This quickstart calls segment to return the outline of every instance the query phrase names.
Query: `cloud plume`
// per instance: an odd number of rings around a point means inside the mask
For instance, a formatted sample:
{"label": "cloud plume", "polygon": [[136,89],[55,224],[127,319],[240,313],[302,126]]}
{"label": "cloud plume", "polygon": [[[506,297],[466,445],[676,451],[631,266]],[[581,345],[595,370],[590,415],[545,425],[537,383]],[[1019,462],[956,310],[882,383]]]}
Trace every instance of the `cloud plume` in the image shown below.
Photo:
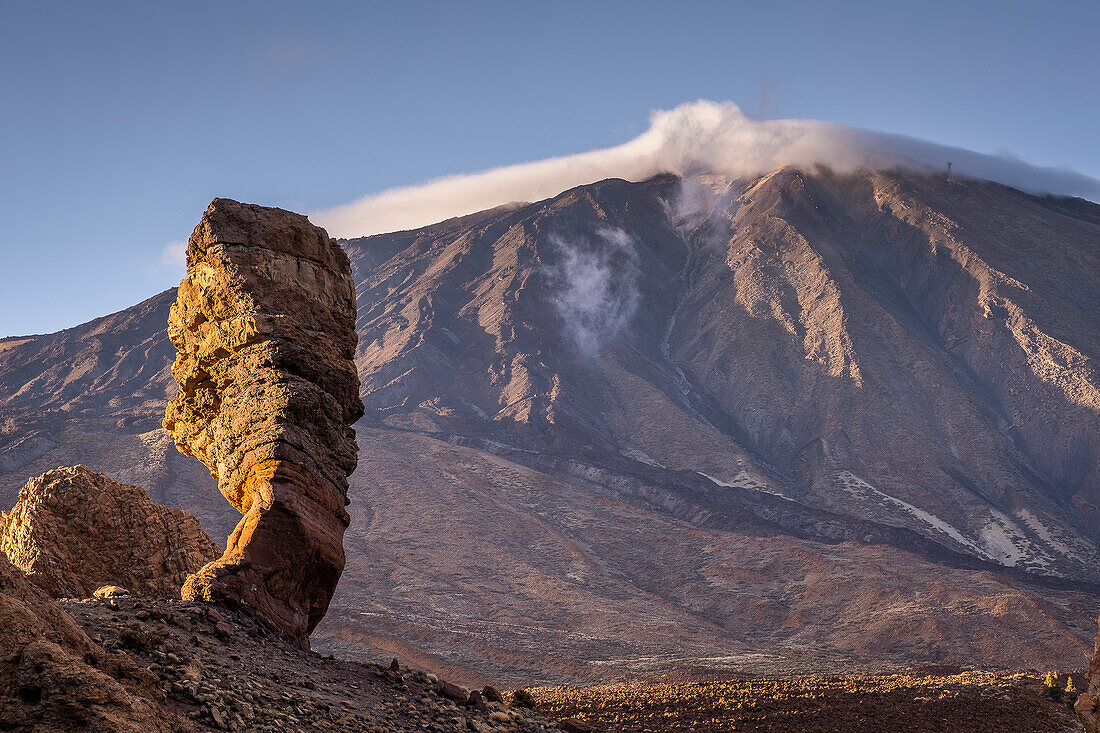
{"label": "cloud plume", "polygon": [[565,237],[553,235],[548,239],[561,258],[545,272],[552,288],[554,305],[566,328],[581,353],[587,356],[597,356],[604,341],[619,334],[629,323],[636,310],[640,298],[637,287],[638,269],[633,239],[620,229],[604,228],[597,231],[595,237]]}
{"label": "cloud plume", "polygon": [[1067,169],[1034,166],[1011,158],[988,155],[903,136],[869,131],[821,121],[790,119],[761,121],[748,119],[734,103],[701,100],[652,113],[650,129],[627,143],[606,149],[437,179],[420,185],[397,188],[364,197],[352,203],[311,213],[311,218],[334,235],[350,237],[413,228],[515,201],[535,201],[550,197],[568,188],[613,177],[637,181],[665,172],[681,175],[708,172],[736,178],[764,173],[786,165],[807,167],[822,164],[842,173],[860,169],[904,168],[943,172],[949,160],[958,175],[992,180],[1030,192],[1071,195],[1100,201],[1100,181]]}

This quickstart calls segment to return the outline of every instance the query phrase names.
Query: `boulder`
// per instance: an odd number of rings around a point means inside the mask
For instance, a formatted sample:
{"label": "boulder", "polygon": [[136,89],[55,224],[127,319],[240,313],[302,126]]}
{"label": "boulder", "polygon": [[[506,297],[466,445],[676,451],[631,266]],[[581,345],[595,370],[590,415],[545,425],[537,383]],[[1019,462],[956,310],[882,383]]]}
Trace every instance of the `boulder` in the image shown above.
{"label": "boulder", "polygon": [[98,588],[93,594],[93,598],[111,598],[128,597],[131,595],[128,589],[119,586],[111,585]]}
{"label": "boulder", "polygon": [[[1087,678],[1089,683],[1086,689],[1075,701],[1074,709],[1086,733],[1100,733],[1100,631],[1095,638],[1095,649],[1089,666]],[[1100,628],[1100,620],[1098,620],[1098,628]]]}
{"label": "boulder", "polygon": [[177,508],[167,508],[154,503],[143,488],[120,483],[80,465],[55,469],[27,482],[0,529],[0,550],[37,585],[53,597],[87,597],[103,585],[123,585],[134,595],[176,598],[187,576],[218,556],[218,550],[192,514]]}
{"label": "boulder", "polygon": [[443,682],[439,689],[441,695],[460,704],[465,705],[468,700],[468,693],[461,687],[449,682]]}
{"label": "boulder", "polygon": [[178,353],[172,371],[180,391],[167,407],[164,423],[181,452],[200,459],[218,481],[220,491],[244,516],[228,539],[226,553],[187,579],[182,597],[215,601],[253,613],[308,649],[308,635],[324,615],[346,561],[342,541],[347,524],[347,477],[356,467],[358,449],[352,425],[363,413],[354,358],[357,341],[355,292],[348,257],[323,229],[311,225],[306,217],[282,210],[215,198],[192,233],[187,250],[187,271],[169,315],[168,334]]}

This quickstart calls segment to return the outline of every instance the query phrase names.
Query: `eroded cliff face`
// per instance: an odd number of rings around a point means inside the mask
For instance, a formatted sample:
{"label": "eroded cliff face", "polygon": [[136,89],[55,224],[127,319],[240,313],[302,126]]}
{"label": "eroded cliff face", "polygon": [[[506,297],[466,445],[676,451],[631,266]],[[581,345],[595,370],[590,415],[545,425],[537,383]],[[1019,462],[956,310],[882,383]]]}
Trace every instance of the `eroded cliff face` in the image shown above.
{"label": "eroded cliff face", "polygon": [[57,468],[27,482],[16,505],[0,522],[0,550],[37,585],[53,597],[87,598],[102,585],[120,585],[135,595],[176,598],[186,577],[220,554],[195,517],[182,509],[164,507],[152,502],[143,488],[120,483],[82,466]]}
{"label": "eroded cliff face", "polygon": [[178,353],[172,370],[180,391],[167,407],[164,423],[181,452],[200,459],[218,480],[220,491],[244,516],[229,538],[225,554],[188,579],[182,591],[185,599],[202,598],[242,607],[290,635],[300,646],[308,647],[308,635],[324,615],[345,563],[342,540],[347,524],[347,477],[357,465],[357,446],[351,426],[363,413],[355,364],[355,293],[347,256],[323,229],[311,225],[306,217],[282,210],[215,198],[192,234],[187,251],[188,271],[169,316],[168,334]]}

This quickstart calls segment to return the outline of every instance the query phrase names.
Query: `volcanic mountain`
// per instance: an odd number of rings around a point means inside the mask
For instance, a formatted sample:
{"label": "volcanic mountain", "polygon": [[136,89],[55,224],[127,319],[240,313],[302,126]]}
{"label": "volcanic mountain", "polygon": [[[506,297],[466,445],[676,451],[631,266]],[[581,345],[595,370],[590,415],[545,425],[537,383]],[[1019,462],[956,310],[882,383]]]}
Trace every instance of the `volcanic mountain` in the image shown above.
{"label": "volcanic mountain", "polygon": [[[411,231],[343,241],[357,282],[360,378],[366,414],[357,426],[361,462],[351,478],[346,570],[313,646],[369,658],[391,653],[470,682],[590,681],[722,668],[755,671],[945,662],[991,666],[1078,667],[1086,658],[1100,601],[1100,374],[1100,206],[1077,199],[1035,196],[989,182],[896,171],[847,174],[788,168],[750,179],[661,176],[638,183],[606,179],[533,204],[517,203]],[[122,312],[56,334],[0,340],[0,501],[11,505],[26,479],[58,465],[82,463],[196,514],[214,538],[225,537],[235,520],[203,466],[177,453],[158,422],[172,393],[172,348],[164,332],[172,290]]]}

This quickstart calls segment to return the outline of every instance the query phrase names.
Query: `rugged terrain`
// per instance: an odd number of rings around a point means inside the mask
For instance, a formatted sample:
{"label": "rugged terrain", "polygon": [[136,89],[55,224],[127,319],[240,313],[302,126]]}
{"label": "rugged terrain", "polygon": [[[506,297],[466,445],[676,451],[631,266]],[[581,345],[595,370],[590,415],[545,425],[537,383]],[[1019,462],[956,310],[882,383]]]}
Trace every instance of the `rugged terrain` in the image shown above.
{"label": "rugged terrain", "polygon": [[[899,173],[835,176],[826,171],[782,170],[747,182],[663,177],[636,184],[613,180],[415,230],[345,242],[357,285],[360,376],[366,415],[356,426],[362,458],[350,481],[348,564],[327,617],[311,638],[315,648],[380,660],[391,654],[470,684],[597,681],[655,676],[673,668],[700,675],[723,669],[758,671],[896,668],[913,661],[947,661],[996,667],[1079,668],[1088,652],[1100,601],[1097,437],[1100,417],[1095,366],[1100,298],[1100,207],[1078,200],[1030,196],[996,184]],[[168,368],[175,355],[164,332],[171,291],[125,311],[57,334],[0,340],[0,486],[11,504],[27,476],[76,461],[148,489],[155,501],[190,509],[219,541],[237,521],[202,466],[176,454],[158,419],[174,390]]]}
{"label": "rugged terrain", "polygon": [[588,688],[543,688],[530,691],[540,710],[557,717],[572,716],[584,720],[595,729],[642,733],[649,731],[693,731],[712,733],[749,730],[764,733],[880,733],[887,730],[917,733],[1001,733],[1006,730],[1033,733],[1067,733],[1080,729],[1067,701],[1053,699],[1044,693],[1040,676],[1018,672],[909,671],[899,674],[871,676],[819,676],[788,678],[739,678],[707,682],[605,685]]}
{"label": "rugged terrain", "polygon": [[510,731],[543,731],[551,728],[543,717],[496,700],[470,699],[471,692],[420,670],[341,660],[299,649],[279,633],[250,617],[206,603],[137,598],[66,600],[61,605],[96,643],[135,662],[155,684],[164,710],[194,730],[269,731],[475,731],[499,733]]}

